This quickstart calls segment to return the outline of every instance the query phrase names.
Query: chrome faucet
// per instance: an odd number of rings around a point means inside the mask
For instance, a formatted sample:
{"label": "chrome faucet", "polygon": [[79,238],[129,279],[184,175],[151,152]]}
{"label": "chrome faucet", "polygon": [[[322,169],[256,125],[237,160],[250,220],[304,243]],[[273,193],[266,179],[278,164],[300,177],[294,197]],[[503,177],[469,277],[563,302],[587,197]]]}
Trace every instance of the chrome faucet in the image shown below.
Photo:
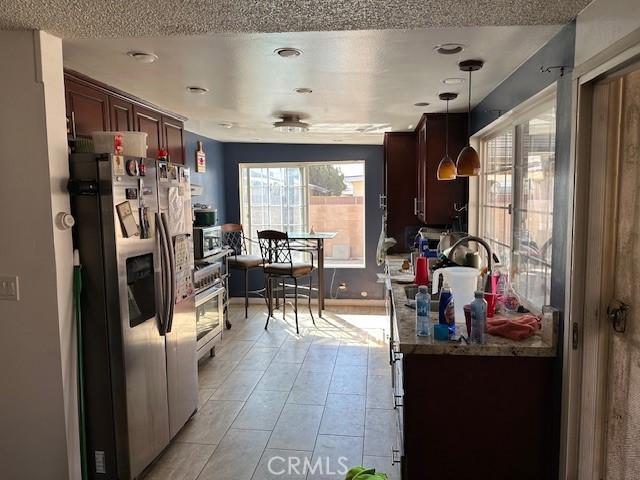
{"label": "chrome faucet", "polygon": [[498,258],[493,253],[488,243],[483,239],[479,237],[475,236],[468,236],[459,240],[453,244],[449,250],[447,257],[449,261],[453,262],[453,254],[455,250],[460,244],[465,243],[470,241],[474,241],[484,247],[487,253],[488,262],[488,266],[487,271],[490,275],[492,271],[492,260],[495,260],[495,262],[499,262]]}

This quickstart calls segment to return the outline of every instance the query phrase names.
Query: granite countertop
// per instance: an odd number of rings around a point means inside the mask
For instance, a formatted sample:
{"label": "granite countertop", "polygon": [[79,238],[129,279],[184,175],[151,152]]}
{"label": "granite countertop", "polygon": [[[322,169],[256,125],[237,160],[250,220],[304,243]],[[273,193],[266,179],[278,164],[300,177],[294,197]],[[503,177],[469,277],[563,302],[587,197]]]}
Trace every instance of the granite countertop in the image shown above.
{"label": "granite countertop", "polygon": [[[398,350],[404,354],[452,355],[499,356],[552,357],[556,355],[557,325],[551,325],[543,324],[542,330],[525,340],[517,341],[487,334],[486,344],[482,345],[468,344],[463,341],[437,341],[432,337],[420,337],[416,335],[415,320],[415,310],[406,306],[407,300],[404,288],[406,284],[396,283],[393,278],[399,272],[404,256],[391,256],[386,259],[389,275],[389,284],[392,290],[394,306],[396,331],[394,339],[397,343]],[[466,335],[466,323],[456,323],[456,333]],[[435,325],[438,321],[438,312],[431,312],[431,320]]]}

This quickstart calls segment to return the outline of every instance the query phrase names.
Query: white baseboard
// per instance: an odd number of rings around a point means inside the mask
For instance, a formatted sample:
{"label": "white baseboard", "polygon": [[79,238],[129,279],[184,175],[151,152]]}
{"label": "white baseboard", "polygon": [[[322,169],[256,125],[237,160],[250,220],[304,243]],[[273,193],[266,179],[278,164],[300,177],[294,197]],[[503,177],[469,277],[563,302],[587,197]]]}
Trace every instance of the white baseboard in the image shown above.
{"label": "white baseboard", "polygon": [[[340,298],[338,299],[325,299],[325,305],[329,306],[333,305],[338,306],[364,306],[368,307],[385,306],[385,299],[356,299]],[[264,299],[257,297],[249,297],[249,304],[252,305],[260,304],[264,305]],[[244,305],[244,297],[230,297],[230,303]],[[306,299],[299,298],[299,304],[302,305],[306,304]],[[317,299],[312,299],[311,301],[312,305],[317,305]]]}

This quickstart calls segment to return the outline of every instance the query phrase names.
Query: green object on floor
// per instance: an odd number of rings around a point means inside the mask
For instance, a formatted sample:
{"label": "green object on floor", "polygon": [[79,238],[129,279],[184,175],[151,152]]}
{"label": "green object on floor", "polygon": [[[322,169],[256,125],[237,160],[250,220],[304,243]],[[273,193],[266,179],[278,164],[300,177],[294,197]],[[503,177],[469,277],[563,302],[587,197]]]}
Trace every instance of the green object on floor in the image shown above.
{"label": "green object on floor", "polygon": [[346,480],[388,480],[387,474],[382,473],[377,473],[374,468],[367,468],[360,466],[351,468],[347,473]]}

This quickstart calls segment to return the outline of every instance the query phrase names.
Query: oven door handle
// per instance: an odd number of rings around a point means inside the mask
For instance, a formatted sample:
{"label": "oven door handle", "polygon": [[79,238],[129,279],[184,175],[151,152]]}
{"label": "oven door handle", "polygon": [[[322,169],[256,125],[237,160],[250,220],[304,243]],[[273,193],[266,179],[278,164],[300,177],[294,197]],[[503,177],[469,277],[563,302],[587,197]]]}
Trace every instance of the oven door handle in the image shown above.
{"label": "oven door handle", "polygon": [[161,218],[164,232],[166,249],[169,260],[169,294],[167,307],[168,312],[165,331],[165,334],[171,332],[173,319],[176,293],[176,276],[175,272],[176,268],[175,263],[175,256],[172,241],[169,232],[169,227],[166,213],[161,213]]}
{"label": "oven door handle", "polygon": [[218,296],[224,292],[224,286],[219,286],[217,287],[212,287],[209,293],[205,293],[208,291],[202,292],[206,295],[202,298],[197,295],[195,301],[196,306],[199,306]]}

